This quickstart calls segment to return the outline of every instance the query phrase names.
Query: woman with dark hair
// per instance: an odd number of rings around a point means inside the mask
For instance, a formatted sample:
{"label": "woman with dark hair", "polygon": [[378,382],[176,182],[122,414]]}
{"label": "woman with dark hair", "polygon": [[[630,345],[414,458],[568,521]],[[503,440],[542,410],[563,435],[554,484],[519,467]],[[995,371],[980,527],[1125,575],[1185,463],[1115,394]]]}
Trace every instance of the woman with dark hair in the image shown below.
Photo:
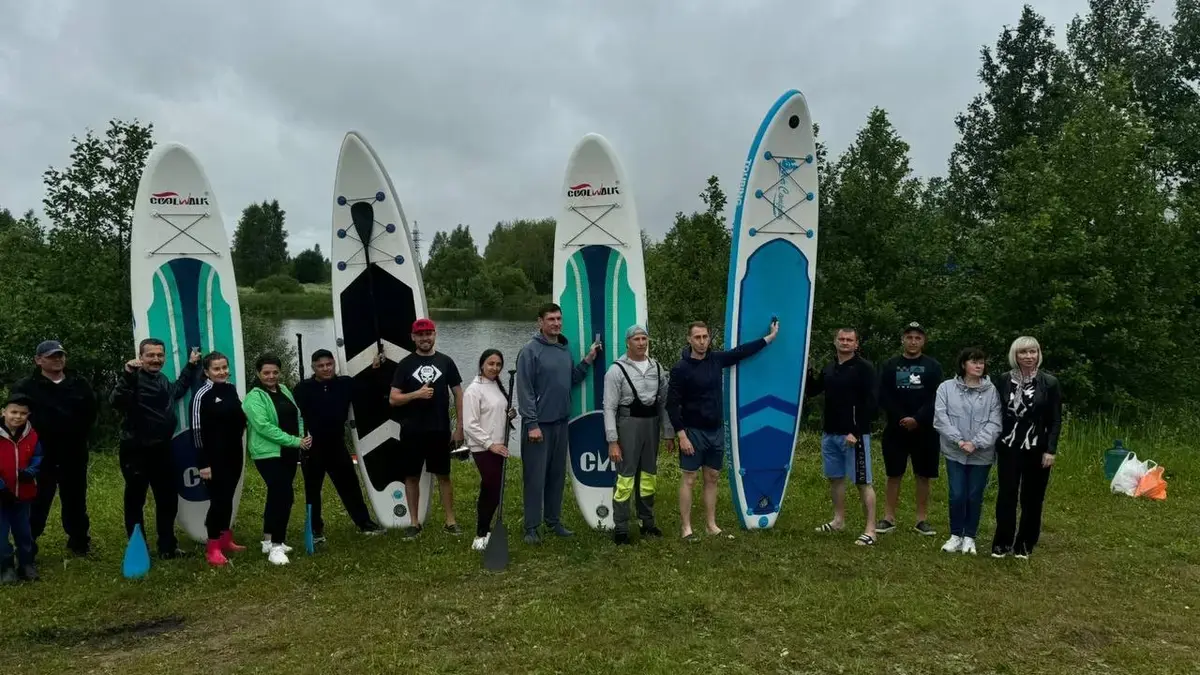
{"label": "woman with dark hair", "polygon": [[206,558],[210,565],[221,566],[228,562],[225,553],[244,551],[245,547],[234,543],[231,527],[234,495],[242,475],[244,454],[243,441],[246,419],[237,389],[230,381],[228,356],[214,350],[201,361],[205,380],[194,396],[192,403],[191,424],[200,476],[207,484],[210,505],[205,520],[208,536]]}
{"label": "woman with dark hair", "polygon": [[[992,551],[992,557],[1002,558],[1013,552],[1017,558],[1027,559],[1036,545],[1040,535],[1043,504],[1051,469],[1054,464],[1061,427],[1061,389],[1058,381],[1053,375],[1041,370],[1042,352],[1037,339],[1023,335],[1012,342],[1009,352],[1010,371],[999,378],[998,387],[1003,413],[1002,428],[997,448],[999,488],[996,507],[996,528]],[[1018,500],[1021,512],[1019,529],[1017,525]]]}
{"label": "woman with dark hair", "polygon": [[986,355],[979,348],[968,348],[959,353],[957,377],[941,383],[936,392],[934,426],[940,437],[941,452],[945,456],[949,498],[949,516],[951,535],[941,551],[976,555],[976,541],[984,494],[991,466],[995,460],[995,442],[1000,431],[1001,417],[1000,403],[995,386],[985,377]]}
{"label": "woman with dark hair", "polygon": [[300,450],[311,448],[312,438],[304,433],[303,422],[290,390],[280,382],[281,360],[271,355],[264,355],[256,361],[257,378],[248,392],[243,406],[248,426],[247,451],[267,486],[267,497],[264,511],[262,552],[269,555],[269,562],[280,565],[290,563],[286,553],[292,550],[285,542],[286,532],[294,498],[294,482]]}
{"label": "woman with dark hair", "polygon": [[500,501],[500,492],[504,474],[505,459],[510,455],[507,447],[509,422],[516,414],[499,379],[504,367],[504,358],[501,352],[495,349],[484,350],[479,361],[479,373],[468,386],[463,395],[463,427],[468,447],[481,476],[476,532],[472,545],[473,550],[481,551],[486,548],[490,535],[491,522]]}

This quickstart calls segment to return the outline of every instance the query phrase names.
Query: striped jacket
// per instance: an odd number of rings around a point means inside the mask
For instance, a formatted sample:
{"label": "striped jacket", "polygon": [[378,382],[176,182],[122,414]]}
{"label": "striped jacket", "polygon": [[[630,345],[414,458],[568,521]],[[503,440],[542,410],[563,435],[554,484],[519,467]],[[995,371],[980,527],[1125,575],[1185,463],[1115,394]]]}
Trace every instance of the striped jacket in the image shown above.
{"label": "striped jacket", "polygon": [[191,412],[191,426],[193,441],[197,451],[197,468],[210,468],[214,464],[222,465],[226,463],[241,462],[243,450],[243,436],[246,426],[246,419],[236,387],[228,382],[215,383],[207,379],[194,395]]}

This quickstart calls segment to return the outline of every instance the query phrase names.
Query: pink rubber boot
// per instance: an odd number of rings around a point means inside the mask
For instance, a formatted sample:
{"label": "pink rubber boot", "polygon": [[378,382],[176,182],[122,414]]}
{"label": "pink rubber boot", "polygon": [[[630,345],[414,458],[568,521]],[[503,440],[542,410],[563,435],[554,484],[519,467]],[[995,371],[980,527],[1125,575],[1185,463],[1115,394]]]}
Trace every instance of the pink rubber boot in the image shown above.
{"label": "pink rubber boot", "polygon": [[207,541],[206,554],[206,559],[209,564],[215,566],[222,566],[228,563],[228,559],[224,555],[222,551],[221,542],[219,539],[211,539]]}

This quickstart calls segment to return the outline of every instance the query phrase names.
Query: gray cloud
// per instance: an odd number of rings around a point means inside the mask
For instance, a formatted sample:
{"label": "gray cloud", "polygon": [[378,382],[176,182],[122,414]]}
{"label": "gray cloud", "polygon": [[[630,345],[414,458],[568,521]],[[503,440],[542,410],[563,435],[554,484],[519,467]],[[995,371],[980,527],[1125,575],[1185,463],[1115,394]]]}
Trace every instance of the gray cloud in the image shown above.
{"label": "gray cloud", "polygon": [[[0,0],[0,205],[18,212],[41,204],[43,169],[67,163],[71,136],[120,116],[155,122],[157,139],[180,141],[197,153],[209,175],[231,231],[242,208],[251,201],[278,198],[287,211],[293,251],[328,241],[334,168],[341,137],[352,127],[365,134],[385,162],[410,221],[418,221],[427,240],[437,230],[468,223],[481,247],[497,220],[554,215],[568,152],[582,134],[594,131],[609,137],[627,168],[645,230],[661,237],[676,211],[700,208],[697,196],[708,175],[717,173],[732,201],[753,131],[775,98],[789,87],[803,90],[833,154],[848,146],[874,104],[885,107],[912,149],[913,168],[922,176],[941,174],[956,136],[953,119],[977,91],[978,50],[1019,18],[1022,0],[890,2],[885,0],[841,0],[835,3],[759,0],[574,3],[548,0],[458,3],[377,0],[169,3],[140,0]],[[1036,6],[1063,33],[1070,18],[1088,9],[1084,0],[1056,0]],[[1168,17],[1172,5],[1160,2],[1159,13]]]}

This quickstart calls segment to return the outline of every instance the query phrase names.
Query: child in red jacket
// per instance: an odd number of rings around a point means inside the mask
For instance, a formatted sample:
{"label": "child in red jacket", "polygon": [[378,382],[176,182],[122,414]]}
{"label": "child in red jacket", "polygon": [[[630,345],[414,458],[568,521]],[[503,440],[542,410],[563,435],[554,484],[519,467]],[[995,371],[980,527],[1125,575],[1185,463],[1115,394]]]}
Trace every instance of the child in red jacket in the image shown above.
{"label": "child in red jacket", "polygon": [[[15,583],[19,578],[32,581],[38,578],[33,559],[30,523],[30,508],[37,491],[36,478],[42,458],[42,450],[37,434],[28,422],[29,402],[22,394],[13,394],[8,400],[3,410],[3,422],[0,426],[0,583],[6,584]],[[13,559],[15,545],[18,566],[14,568]]]}

